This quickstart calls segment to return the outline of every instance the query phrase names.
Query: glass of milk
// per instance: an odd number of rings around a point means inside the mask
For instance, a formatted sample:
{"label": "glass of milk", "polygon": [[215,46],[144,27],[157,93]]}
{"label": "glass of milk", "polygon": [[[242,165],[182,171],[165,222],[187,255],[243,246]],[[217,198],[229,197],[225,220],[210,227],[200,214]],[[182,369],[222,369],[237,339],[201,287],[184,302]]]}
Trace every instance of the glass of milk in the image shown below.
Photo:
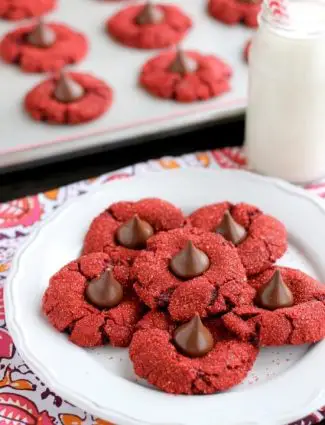
{"label": "glass of milk", "polygon": [[286,4],[288,19],[280,19],[273,13],[268,5],[264,3],[260,17],[260,24],[251,47],[250,56],[248,108],[246,122],[245,146],[250,168],[260,173],[282,178],[295,183],[303,183],[313,181],[325,176],[325,2],[314,0],[291,0]]}

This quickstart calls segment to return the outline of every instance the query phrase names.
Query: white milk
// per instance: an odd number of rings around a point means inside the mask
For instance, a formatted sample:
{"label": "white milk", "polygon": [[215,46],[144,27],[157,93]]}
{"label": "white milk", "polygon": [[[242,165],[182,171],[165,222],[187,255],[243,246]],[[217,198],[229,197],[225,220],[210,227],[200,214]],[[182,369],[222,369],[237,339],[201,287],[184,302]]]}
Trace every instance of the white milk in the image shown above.
{"label": "white milk", "polygon": [[245,143],[250,167],[258,172],[283,178],[293,182],[301,183],[311,181],[325,176],[325,2],[306,0],[291,0],[288,6],[289,18],[288,23],[278,23],[265,7],[260,18],[260,26],[253,41],[250,57],[249,95]]}

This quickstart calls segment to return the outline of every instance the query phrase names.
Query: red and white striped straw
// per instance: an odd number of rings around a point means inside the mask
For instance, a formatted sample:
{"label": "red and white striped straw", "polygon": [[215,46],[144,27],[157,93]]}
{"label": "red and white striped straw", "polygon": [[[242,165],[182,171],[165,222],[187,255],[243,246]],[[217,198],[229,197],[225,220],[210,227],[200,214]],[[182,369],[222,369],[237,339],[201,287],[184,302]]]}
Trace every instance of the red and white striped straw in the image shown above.
{"label": "red and white striped straw", "polygon": [[286,0],[265,0],[264,4],[273,17],[281,21],[288,21],[289,17],[288,10],[288,1]]}

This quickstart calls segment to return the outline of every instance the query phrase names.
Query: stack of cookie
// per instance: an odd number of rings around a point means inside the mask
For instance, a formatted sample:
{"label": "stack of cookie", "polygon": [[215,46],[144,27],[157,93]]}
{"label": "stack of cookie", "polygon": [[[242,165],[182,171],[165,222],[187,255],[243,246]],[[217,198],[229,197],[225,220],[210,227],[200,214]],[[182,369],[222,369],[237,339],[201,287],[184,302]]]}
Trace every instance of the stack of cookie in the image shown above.
{"label": "stack of cookie", "polygon": [[[59,0],[3,0],[0,6],[0,18],[14,21],[30,18],[37,18],[32,23],[16,28],[5,35],[0,43],[0,56],[6,62],[20,67],[22,71],[30,73],[52,73],[51,77],[39,83],[27,93],[24,100],[25,110],[34,120],[55,124],[78,124],[97,119],[110,108],[113,98],[113,90],[107,83],[91,75],[78,72],[63,72],[66,66],[77,64],[88,54],[89,42],[84,34],[63,23],[44,21],[41,16],[57,7]],[[107,34],[119,43],[130,48],[143,49],[158,49],[173,48],[157,55],[147,61],[139,72],[140,85],[153,96],[183,102],[201,101],[218,96],[230,90],[231,67],[222,60],[212,55],[206,55],[196,51],[183,51],[174,47],[185,37],[193,25],[192,20],[178,6],[147,3],[124,6],[119,12],[109,18],[106,23]],[[209,0],[208,11],[211,16],[229,25],[242,21],[247,25],[253,27],[257,26],[257,16],[260,6],[260,0]]]}
{"label": "stack of cookie", "polygon": [[186,218],[180,209],[165,200],[152,198],[131,202],[119,202],[111,205],[93,220],[85,237],[81,257],[65,266],[52,277],[43,298],[42,309],[48,320],[58,331],[66,333],[72,342],[83,347],[91,347],[109,344],[121,347],[129,347],[129,354],[136,374],[161,390],[176,394],[209,394],[228,389],[240,383],[252,368],[260,347],[274,345],[313,343],[325,337],[325,288],[311,277],[298,270],[277,266],[273,264],[287,251],[287,233],[282,223],[251,205],[225,202],[203,206]]}

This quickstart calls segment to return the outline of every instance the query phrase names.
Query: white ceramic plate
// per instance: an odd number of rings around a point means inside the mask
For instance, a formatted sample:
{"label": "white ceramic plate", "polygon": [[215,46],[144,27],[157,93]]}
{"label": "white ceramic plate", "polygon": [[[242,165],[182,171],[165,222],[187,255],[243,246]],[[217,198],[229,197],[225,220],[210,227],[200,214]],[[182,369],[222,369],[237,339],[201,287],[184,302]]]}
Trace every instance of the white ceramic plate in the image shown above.
{"label": "white ceramic plate", "polygon": [[242,171],[214,171],[190,169],[158,173],[146,178],[139,177],[110,183],[96,191],[69,202],[41,226],[20,250],[15,258],[5,292],[7,324],[20,353],[36,374],[64,398],[91,413],[120,425],[266,425],[285,424],[302,417],[325,404],[325,342],[310,346],[271,348],[262,350],[252,371],[243,384],[228,392],[209,396],[171,396],[149,387],[135,378],[126,350],[107,347],[91,350],[82,349],[69,342],[66,336],[55,331],[40,314],[41,297],[48,284],[49,277],[60,267],[77,256],[80,250],[84,234],[91,220],[110,203],[120,200],[136,200],[143,197],[157,196],[176,203],[187,213],[202,205],[227,199],[233,202],[243,201],[255,204],[284,222],[288,229],[290,247],[281,264],[297,267],[325,281],[325,209],[323,203],[307,194],[302,190],[277,180],[264,178]]}
{"label": "white ceramic plate", "polygon": [[[183,128],[189,125],[202,123],[243,113],[246,105],[247,75],[247,65],[243,59],[243,47],[254,31],[242,25],[227,26],[209,17],[206,11],[207,0],[161,0],[165,3],[178,4],[193,20],[194,26],[181,43],[183,47],[217,55],[231,65],[235,73],[231,82],[232,90],[224,95],[206,102],[198,102],[186,105],[154,98],[137,86],[138,74],[142,65],[160,51],[144,51],[123,47],[107,36],[104,26],[105,21],[116,12],[134,1],[72,0],[58,0],[58,9],[48,15],[48,20],[64,22],[85,33],[90,43],[90,51],[85,60],[70,69],[92,73],[110,84],[114,91],[114,100],[111,110],[98,120],[79,126],[53,126],[31,120],[22,108],[22,100],[27,91],[44,79],[46,75],[29,74],[23,73],[16,67],[5,64],[0,60],[0,131],[1,135],[0,156],[0,167],[26,163],[30,161],[73,152],[103,145],[116,145],[143,135],[152,135]],[[22,23],[12,23],[0,20],[0,37]]]}

